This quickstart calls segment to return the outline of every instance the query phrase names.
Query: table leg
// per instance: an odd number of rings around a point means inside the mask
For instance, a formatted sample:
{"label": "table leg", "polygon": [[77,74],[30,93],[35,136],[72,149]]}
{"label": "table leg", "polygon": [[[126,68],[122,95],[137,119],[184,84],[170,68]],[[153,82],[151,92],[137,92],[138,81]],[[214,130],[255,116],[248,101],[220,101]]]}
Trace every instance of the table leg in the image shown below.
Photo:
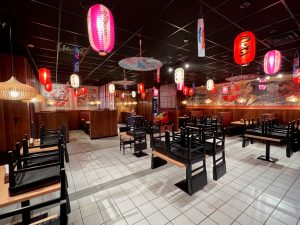
{"label": "table leg", "polygon": [[[25,224],[26,225],[31,223],[30,218],[30,210],[24,210],[22,213],[22,218],[23,224]],[[28,200],[26,201],[21,202],[21,206],[24,207],[28,206],[30,205],[30,201]]]}
{"label": "table leg", "polygon": [[266,151],[265,155],[262,155],[258,157],[258,159],[274,163],[276,163],[274,162],[278,160],[271,160],[270,155],[270,149],[271,143],[270,141],[266,141]]}

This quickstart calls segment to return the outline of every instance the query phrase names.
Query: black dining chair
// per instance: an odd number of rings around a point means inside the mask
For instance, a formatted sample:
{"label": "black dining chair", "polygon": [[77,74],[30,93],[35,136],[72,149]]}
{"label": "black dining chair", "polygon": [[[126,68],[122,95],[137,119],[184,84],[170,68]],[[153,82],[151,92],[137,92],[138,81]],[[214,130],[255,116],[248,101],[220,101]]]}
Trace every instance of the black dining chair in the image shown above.
{"label": "black dining chair", "polygon": [[[39,209],[56,204],[60,204],[60,214],[57,218],[57,216],[51,216],[47,218],[45,218],[39,221],[34,222],[35,225],[67,225],[68,223],[68,215],[71,211],[70,204],[67,191],[66,178],[66,173],[64,168],[61,168],[59,172],[60,177],[59,178],[58,182],[61,182],[60,197],[53,199],[40,203],[28,206],[24,206],[20,208],[7,212],[3,214],[0,214],[0,219],[2,219],[18,215],[27,212],[27,214],[30,214],[30,210],[31,211]],[[29,217],[29,221],[22,221],[22,224],[27,225],[31,222]]]}

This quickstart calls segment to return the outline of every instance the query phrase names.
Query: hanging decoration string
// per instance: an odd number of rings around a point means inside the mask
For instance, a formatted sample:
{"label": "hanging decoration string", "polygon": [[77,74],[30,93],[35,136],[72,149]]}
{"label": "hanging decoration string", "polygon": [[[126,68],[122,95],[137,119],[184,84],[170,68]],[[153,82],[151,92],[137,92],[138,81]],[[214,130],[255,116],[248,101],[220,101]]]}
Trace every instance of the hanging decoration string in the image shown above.
{"label": "hanging decoration string", "polygon": [[59,14],[58,29],[58,34],[57,45],[56,60],[56,84],[57,84],[58,68],[58,63],[59,53],[60,45],[59,47],[60,43],[60,37],[61,23],[61,19],[62,5],[62,1],[64,0],[60,0],[59,10]]}

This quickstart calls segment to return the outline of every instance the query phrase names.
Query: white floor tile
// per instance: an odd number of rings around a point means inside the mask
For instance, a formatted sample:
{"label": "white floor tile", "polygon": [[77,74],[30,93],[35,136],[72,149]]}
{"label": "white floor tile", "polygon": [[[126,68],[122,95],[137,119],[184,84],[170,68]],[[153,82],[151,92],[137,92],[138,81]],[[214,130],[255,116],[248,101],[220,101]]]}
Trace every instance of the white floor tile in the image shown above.
{"label": "white floor tile", "polygon": [[200,211],[193,207],[194,208],[191,208],[183,213],[187,218],[196,224],[198,224],[204,220],[204,219],[208,217],[203,213],[200,212]]}
{"label": "white floor tile", "polygon": [[163,225],[169,222],[169,221],[162,213],[158,211],[159,212],[157,212],[153,214],[152,214],[146,218],[148,222],[152,225]]}
{"label": "white floor tile", "polygon": [[216,211],[208,217],[210,217],[210,219],[211,219],[219,224],[226,225],[227,225],[231,224],[234,220],[220,211],[218,210]]}
{"label": "white floor tile", "polygon": [[184,215],[183,214],[179,216],[170,222],[174,225],[184,225],[182,224],[187,225],[193,225],[195,224]]}
{"label": "white floor tile", "polygon": [[171,221],[172,220],[181,214],[181,213],[176,207],[171,204],[170,204],[165,207],[161,209],[160,210],[160,211],[167,219]]}

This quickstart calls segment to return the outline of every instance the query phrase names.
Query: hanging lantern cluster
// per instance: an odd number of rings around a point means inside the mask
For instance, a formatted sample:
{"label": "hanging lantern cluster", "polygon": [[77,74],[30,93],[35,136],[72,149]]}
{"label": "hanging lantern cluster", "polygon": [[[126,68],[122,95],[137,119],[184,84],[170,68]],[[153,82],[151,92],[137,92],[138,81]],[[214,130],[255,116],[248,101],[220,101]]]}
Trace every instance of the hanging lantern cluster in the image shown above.
{"label": "hanging lantern cluster", "polygon": [[145,90],[144,85],[143,83],[139,83],[137,87],[138,91],[139,95],[140,94],[144,93]]}
{"label": "hanging lantern cluster", "polygon": [[255,36],[252,32],[246,31],[245,31],[241,33],[235,38],[234,45],[234,59],[237,64],[242,66],[246,66],[250,64],[250,62],[254,60],[256,51],[256,41]]}
{"label": "hanging lantern cluster", "polygon": [[107,53],[111,52],[114,46],[115,35],[114,26],[114,20],[111,11],[105,6],[101,4],[96,4],[89,8],[87,19],[87,23],[89,40],[90,44],[94,51],[99,52],[97,53],[101,56],[105,56]]}
{"label": "hanging lantern cluster", "polygon": [[80,90],[81,91],[81,95],[86,95],[87,91],[87,88],[84,86],[85,87],[81,87]]}
{"label": "hanging lantern cluster", "polygon": [[180,67],[175,70],[174,80],[175,78],[175,83],[178,84],[183,83],[184,81],[184,69],[181,67]]}
{"label": "hanging lantern cluster", "polygon": [[211,91],[212,89],[213,91],[214,85],[214,81],[212,79],[208,79],[206,83],[206,86],[207,90]]}
{"label": "hanging lantern cluster", "polygon": [[82,88],[75,89],[74,93],[76,97],[83,96],[87,94],[87,89],[84,85],[84,87],[80,87]]}
{"label": "hanging lantern cluster", "polygon": [[259,80],[259,84],[258,87],[259,85],[259,90],[266,90],[267,86],[267,80],[264,78]]}
{"label": "hanging lantern cluster", "polygon": [[77,75],[79,72],[79,50],[77,46],[76,45],[73,49],[73,72],[74,72],[70,77],[70,83],[73,88],[76,89],[79,87],[80,83],[79,76]]}
{"label": "hanging lantern cluster", "polygon": [[281,51],[276,50],[272,50],[268,52],[267,52],[264,57],[264,72],[271,75],[277,73],[279,71],[281,64],[281,60],[282,56],[280,52]]}
{"label": "hanging lantern cluster", "polygon": [[298,50],[295,54],[293,62],[293,77],[294,83],[299,84],[300,82],[300,74],[299,61],[299,57]]}
{"label": "hanging lantern cluster", "polygon": [[115,85],[113,84],[109,84],[109,88],[108,86],[109,92],[110,94],[114,94],[115,92]]}
{"label": "hanging lantern cluster", "polygon": [[38,71],[39,76],[39,80],[42,85],[44,85],[44,87],[47,92],[51,92],[52,91],[52,87],[51,76],[50,71],[46,68],[40,68]]}
{"label": "hanging lantern cluster", "polygon": [[134,99],[136,96],[136,91],[132,91],[131,94]]}
{"label": "hanging lantern cluster", "polygon": [[185,86],[184,85],[183,91],[182,89],[183,95],[187,96],[189,93],[189,88]]}

